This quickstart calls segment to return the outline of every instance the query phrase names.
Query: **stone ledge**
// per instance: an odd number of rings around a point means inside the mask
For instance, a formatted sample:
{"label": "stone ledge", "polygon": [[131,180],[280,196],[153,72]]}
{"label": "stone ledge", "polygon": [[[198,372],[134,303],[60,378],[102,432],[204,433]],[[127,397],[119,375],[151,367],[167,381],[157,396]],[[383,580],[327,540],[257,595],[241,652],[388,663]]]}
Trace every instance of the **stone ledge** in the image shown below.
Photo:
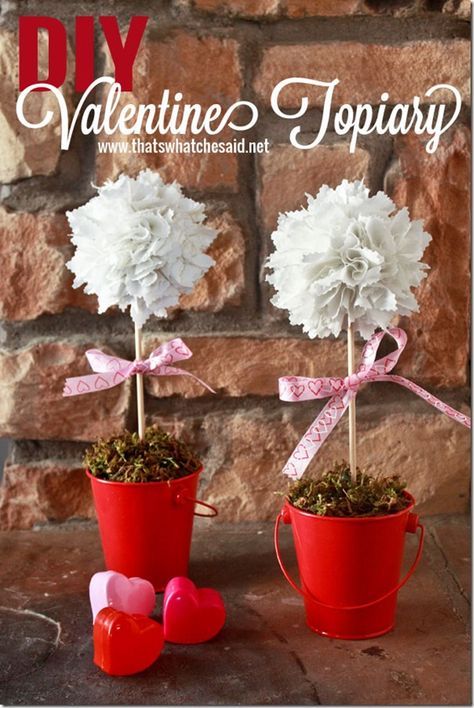
{"label": "stone ledge", "polygon": [[[399,594],[396,629],[383,637],[352,642],[324,639],[305,627],[302,601],[285,582],[277,567],[272,540],[273,523],[220,524],[198,519],[195,527],[190,575],[197,584],[217,588],[223,595],[228,617],[223,632],[210,643],[194,646],[167,645],[159,661],[144,674],[113,682],[114,702],[119,705],[233,705],[237,694],[244,705],[469,705],[470,699],[469,609],[465,599],[456,591],[444,560],[428,533],[423,559],[413,578]],[[5,628],[2,670],[4,704],[109,705],[112,682],[92,664],[91,618],[87,590],[91,575],[104,568],[96,526],[74,524],[42,531],[0,533],[0,604],[11,611],[0,617]],[[457,524],[462,544],[454,549],[450,564],[462,557],[469,540],[468,519],[462,517],[439,517],[427,527]],[[281,537],[282,550],[291,572],[296,572],[290,531],[287,527]],[[49,649],[50,658],[38,666],[38,643],[25,640],[32,636],[44,639]],[[415,551],[415,538],[407,536],[406,562]],[[50,626],[60,627],[60,642],[56,642]],[[156,618],[161,610],[161,596],[157,596]],[[31,612],[39,613],[33,625]]]}

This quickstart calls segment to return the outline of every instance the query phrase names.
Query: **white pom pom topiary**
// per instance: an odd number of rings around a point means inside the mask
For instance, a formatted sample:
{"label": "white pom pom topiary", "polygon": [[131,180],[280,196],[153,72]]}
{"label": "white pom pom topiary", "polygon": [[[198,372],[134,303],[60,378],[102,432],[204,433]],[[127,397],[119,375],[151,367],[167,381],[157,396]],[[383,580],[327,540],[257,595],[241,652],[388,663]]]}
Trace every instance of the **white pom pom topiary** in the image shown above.
{"label": "white pom pom topiary", "polygon": [[215,263],[205,252],[216,236],[216,231],[203,223],[205,219],[204,205],[184,196],[178,183],[165,184],[159,174],[145,169],[135,178],[122,175],[114,182],[108,181],[88,203],[66,214],[72,230],[72,241],[76,248],[75,254],[66,266],[75,274],[74,288],[84,285],[85,293],[98,295],[100,314],[116,304],[123,312],[130,306],[130,315],[140,328],[152,314],[161,317],[166,317],[166,308],[176,305],[182,293],[190,293],[195,282]]}
{"label": "white pom pom topiary", "polygon": [[395,314],[405,315],[418,309],[413,290],[425,276],[428,266],[419,261],[431,238],[423,229],[422,221],[410,221],[407,208],[396,211],[395,205],[385,193],[379,192],[371,197],[361,181],[350,183],[345,179],[336,189],[323,185],[315,199],[308,195],[308,206],[297,211],[280,214],[276,231],[271,235],[276,250],[268,257],[267,265],[273,272],[266,276],[277,292],[272,301],[276,307],[288,310],[291,324],[301,325],[310,338],[336,336],[351,323],[367,340],[376,328],[386,328]]}

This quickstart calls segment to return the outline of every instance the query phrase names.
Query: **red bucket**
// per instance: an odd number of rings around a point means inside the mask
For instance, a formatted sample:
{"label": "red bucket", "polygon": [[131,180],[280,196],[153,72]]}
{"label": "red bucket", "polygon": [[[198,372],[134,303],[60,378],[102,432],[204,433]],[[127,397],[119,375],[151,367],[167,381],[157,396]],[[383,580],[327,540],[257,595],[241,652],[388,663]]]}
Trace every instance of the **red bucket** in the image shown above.
{"label": "red bucket", "polygon": [[[194,515],[201,516],[216,516],[218,511],[212,506],[196,499],[198,478],[202,469],[192,474],[177,480],[139,483],[117,482],[99,479],[86,472],[90,478],[104,555],[107,569],[117,571],[129,577],[140,577],[150,581],[157,592],[162,591],[172,577],[187,575]],[[195,512],[195,504],[199,504],[211,510],[211,514],[202,514]]]}
{"label": "red bucket", "polygon": [[[313,631],[326,636],[342,639],[365,639],[385,634],[394,627],[398,591],[409,579],[418,565],[423,548],[424,528],[413,511],[415,500],[407,493],[410,503],[407,508],[395,514],[373,517],[348,518],[317,516],[297,509],[287,501],[276,519],[274,541],[279,565],[286,579],[304,598],[307,624]],[[289,575],[281,559],[278,536],[280,521],[291,525],[302,587],[298,587]],[[400,582],[400,577],[406,532],[415,533],[420,528],[419,545],[415,559],[409,571]]]}

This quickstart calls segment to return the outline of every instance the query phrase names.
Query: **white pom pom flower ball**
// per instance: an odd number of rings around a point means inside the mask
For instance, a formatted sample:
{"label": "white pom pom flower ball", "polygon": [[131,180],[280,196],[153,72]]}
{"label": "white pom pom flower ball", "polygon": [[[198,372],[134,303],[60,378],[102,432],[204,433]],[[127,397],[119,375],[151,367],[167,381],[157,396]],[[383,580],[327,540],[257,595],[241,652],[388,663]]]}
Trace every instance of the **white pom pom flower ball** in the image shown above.
{"label": "white pom pom flower ball", "polygon": [[419,309],[413,291],[426,275],[427,265],[419,261],[431,238],[423,229],[422,221],[410,221],[408,210],[404,208],[397,212],[393,201],[382,191],[370,197],[368,190],[361,181],[351,182],[344,180],[335,190],[324,184],[315,198],[307,195],[308,204],[297,211],[280,214],[277,229],[271,234],[275,249],[267,260],[266,267],[272,271],[266,278],[277,291],[271,302],[277,307],[288,310],[291,324],[301,325],[310,338],[336,336],[350,324],[367,340],[377,328],[386,328],[395,315],[406,315]]}
{"label": "white pom pom flower ball", "polygon": [[141,327],[151,315],[166,317],[166,309],[177,304],[181,294],[190,292],[195,284],[215,262],[205,252],[216,236],[216,231],[204,224],[205,218],[204,205],[184,196],[179,183],[165,184],[158,173],[145,169],[135,178],[122,175],[114,182],[109,181],[98,189],[98,195],[82,206],[66,214],[72,231],[71,239],[76,251],[67,266],[75,275],[74,288],[84,285],[84,292],[98,296],[99,314],[116,305],[124,312],[129,307],[131,316],[137,326]]}

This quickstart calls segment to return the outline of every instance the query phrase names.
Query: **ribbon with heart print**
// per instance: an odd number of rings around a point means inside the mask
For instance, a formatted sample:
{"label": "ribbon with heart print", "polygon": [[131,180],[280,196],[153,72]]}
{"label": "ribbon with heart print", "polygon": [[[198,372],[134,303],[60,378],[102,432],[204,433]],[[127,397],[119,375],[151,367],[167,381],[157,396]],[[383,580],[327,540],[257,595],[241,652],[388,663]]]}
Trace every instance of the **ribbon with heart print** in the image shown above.
{"label": "ribbon with heart print", "polygon": [[134,375],[138,374],[160,376],[186,375],[192,378],[213,393],[213,389],[189,371],[171,365],[175,362],[188,359],[193,355],[191,351],[180,338],[175,338],[154,350],[149,357],[143,360],[130,361],[106,354],[99,350],[93,349],[86,351],[86,356],[90,366],[95,373],[66,379],[62,396],[71,396],[95,392],[114,387]]}
{"label": "ribbon with heart print", "polygon": [[[339,421],[349,405],[350,400],[356,396],[361,385],[372,382],[389,381],[405,387],[454,420],[470,429],[471,419],[443,402],[416,384],[401,376],[389,373],[395,366],[405,347],[407,340],[407,334],[400,328],[392,328],[374,334],[365,345],[357,372],[344,378],[333,377],[329,378],[283,377],[279,379],[279,396],[282,401],[294,402],[326,398],[331,398],[306,432],[287,462],[283,470],[284,474],[293,479],[300,479],[311,461]],[[384,357],[376,359],[377,350],[385,334],[389,334],[396,341],[397,349]]]}

